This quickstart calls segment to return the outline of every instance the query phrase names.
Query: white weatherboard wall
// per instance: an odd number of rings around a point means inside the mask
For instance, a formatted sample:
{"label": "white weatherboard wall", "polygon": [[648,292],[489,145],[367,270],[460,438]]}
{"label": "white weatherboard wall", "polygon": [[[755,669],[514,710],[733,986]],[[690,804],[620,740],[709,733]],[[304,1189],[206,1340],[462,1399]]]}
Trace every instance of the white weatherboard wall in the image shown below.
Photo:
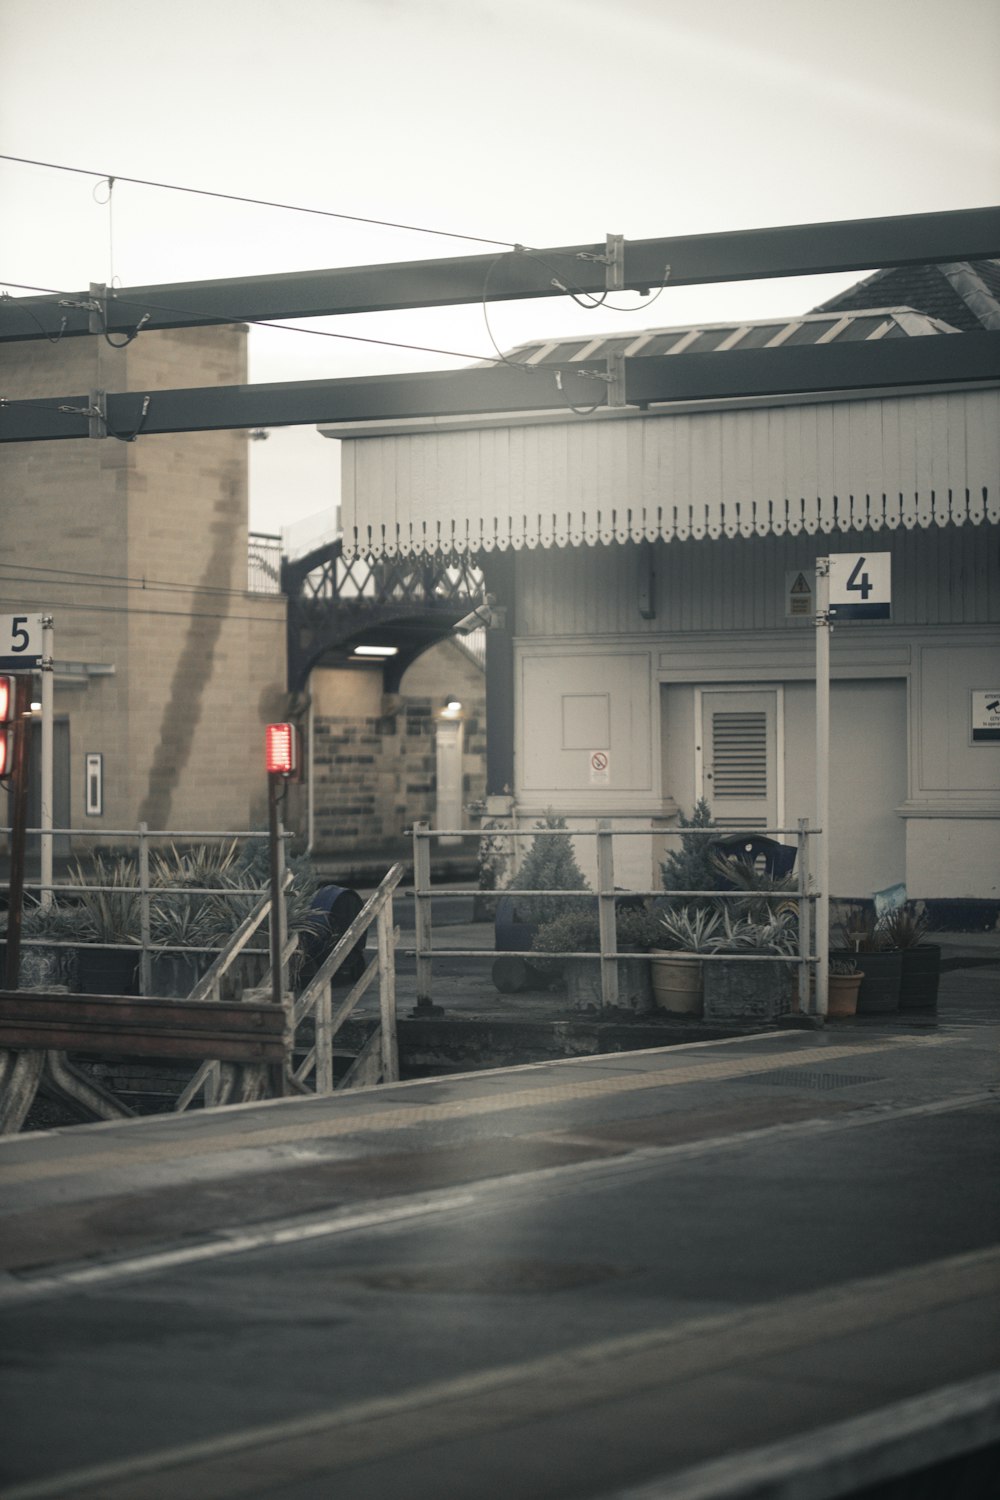
{"label": "white weatherboard wall", "polygon": [[391,555],[448,551],[545,548],[643,540],[798,535],[846,530],[927,527],[1000,520],[1000,390],[988,389],[677,412],[617,413],[593,420],[568,419],[494,425],[420,424],[424,430],[344,441],[343,507],[345,548]]}
{"label": "white weatherboard wall", "polygon": [[[708,688],[771,694],[779,705],[779,820],[786,828],[815,815],[814,704],[815,632],[810,620],[782,619],[784,564],[814,572],[815,555],[832,549],[814,537],[789,552],[782,540],[661,545],[654,553],[656,619],[640,619],[635,588],[639,548],[630,546],[522,554],[517,565],[519,691],[515,751],[517,802],[526,822],[550,806],[571,822],[608,817],[616,828],[662,828],[706,791],[698,703]],[[971,744],[969,694],[995,677],[1000,634],[995,626],[1000,530],[990,527],[886,537],[893,556],[895,613],[892,622],[837,626],[832,635],[831,885],[836,895],[862,897],[904,879],[912,897],[1000,897],[1000,744]],[[654,885],[663,839],[616,839],[616,881],[634,888]],[[578,728],[582,721],[594,736],[607,724],[608,775],[595,779]],[[836,537],[836,550],[858,551],[879,538]],[[591,845],[580,842],[581,865],[592,873]],[[676,628],[697,617],[701,629]]]}

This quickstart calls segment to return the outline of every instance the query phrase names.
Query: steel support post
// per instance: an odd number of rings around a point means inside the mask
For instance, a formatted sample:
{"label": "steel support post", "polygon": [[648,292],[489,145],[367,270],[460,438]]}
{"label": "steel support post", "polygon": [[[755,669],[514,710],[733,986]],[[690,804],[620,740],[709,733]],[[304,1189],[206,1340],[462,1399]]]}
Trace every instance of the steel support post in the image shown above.
{"label": "steel support post", "polygon": [[141,943],[140,966],[140,995],[149,996],[152,991],[151,956],[151,912],[148,825],[140,820],[138,831],[138,854],[140,893],[140,933]]}
{"label": "steel support post", "polygon": [[41,728],[40,887],[40,904],[43,910],[48,910],[52,904],[54,795],[54,637],[52,616],[45,615],[42,620],[41,703]]}
{"label": "steel support post", "polygon": [[32,678],[21,675],[15,678],[14,711],[14,742],[10,782],[12,794],[12,805],[6,949],[5,989],[15,990],[19,987],[27,817],[28,739],[31,723],[31,702]]}
{"label": "steel support post", "polygon": [[427,823],[415,823],[413,830],[413,851],[416,957],[416,1004],[411,1014],[415,1017],[441,1014],[443,1009],[434,1004],[432,994],[432,939],[430,830]]}
{"label": "steel support post", "polygon": [[810,939],[812,923],[811,903],[808,899],[810,874],[809,865],[809,851],[808,820],[801,817],[798,821],[797,852],[799,958],[799,995],[800,1011],[804,1014],[811,1014],[813,1010],[811,968],[808,959],[810,952]]}
{"label": "steel support post", "polygon": [[830,635],[832,627],[829,614],[829,556],[816,559],[815,599],[816,603],[816,795],[817,824],[816,877],[818,888],[815,917],[817,967],[815,1008],[817,1016],[826,1017],[828,1004],[829,921],[829,839],[830,817],[829,786],[830,722]]}
{"label": "steel support post", "polygon": [[[280,774],[268,773],[270,899],[269,927],[272,1003],[285,1009],[285,959],[286,931],[284,889],[284,853],[283,830],[280,815],[280,788],[286,784]],[[272,1063],[269,1067],[273,1093],[283,1095],[286,1091],[284,1068]]]}

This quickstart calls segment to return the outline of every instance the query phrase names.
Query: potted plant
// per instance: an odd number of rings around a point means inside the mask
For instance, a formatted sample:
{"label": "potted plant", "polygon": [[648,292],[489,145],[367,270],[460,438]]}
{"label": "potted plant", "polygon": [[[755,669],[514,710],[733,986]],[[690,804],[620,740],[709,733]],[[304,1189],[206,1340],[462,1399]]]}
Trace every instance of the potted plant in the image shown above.
{"label": "potted plant", "polygon": [[[638,1011],[648,1010],[651,1005],[649,961],[635,955],[648,950],[658,935],[658,922],[644,906],[621,906],[616,913],[616,943],[619,955],[617,963],[620,1008]],[[600,949],[598,916],[596,912],[576,909],[553,918],[539,927],[533,939],[533,949],[541,954],[598,953]],[[550,963],[564,982],[571,1004],[577,1009],[600,1008],[602,1004],[601,964],[590,958],[542,959],[540,967],[543,973]]]}
{"label": "potted plant", "polygon": [[[716,888],[719,873],[712,839],[698,830],[716,830],[716,825],[706,799],[699,799],[690,818],[680,811],[678,821],[682,829],[692,831],[681,833],[680,848],[669,850],[661,865],[661,879],[664,891],[695,891],[710,892]],[[716,905],[709,896],[698,898],[688,898],[685,904],[712,911]]]}
{"label": "potted plant", "polygon": [[858,993],[863,979],[862,971],[856,965],[852,958],[831,958],[828,968],[828,999],[827,1012],[828,1016],[854,1016],[857,1010]]}
{"label": "potted plant", "polygon": [[659,943],[651,949],[650,966],[654,1005],[671,1013],[700,1016],[704,1007],[704,966],[700,955],[713,951],[722,916],[718,905],[697,905],[692,903],[679,908],[667,906],[658,915]]}
{"label": "potted plant", "polygon": [[889,913],[882,921],[889,943],[902,954],[899,996],[899,1011],[908,1013],[936,1011],[940,976],[941,945],[925,942],[928,926],[926,915],[917,916],[909,906],[903,906]]}
{"label": "potted plant", "polygon": [[228,844],[204,845],[182,850],[174,844],[153,854],[151,866],[150,935],[154,946],[150,961],[151,991],[154,995],[187,996],[211,963],[212,954],[206,950],[222,945],[240,921],[235,898],[203,894],[204,890],[221,892],[244,883],[237,870],[239,846],[235,839]]}
{"label": "potted plant", "polygon": [[135,861],[125,856],[107,858],[95,853],[86,868],[78,861],[69,873],[69,881],[75,888],[72,898],[78,913],[77,983],[80,992],[95,994],[138,994],[138,977],[140,930],[140,896]]}
{"label": "potted plant", "polygon": [[798,945],[797,919],[791,910],[774,912],[759,921],[724,910],[721,916],[721,928],[711,941],[714,954],[729,956],[725,962],[710,963],[705,966],[704,993],[704,1012],[706,1019],[750,1019],[771,1020],[790,1011],[792,1000],[792,965],[756,962],[757,958],[795,955]]}
{"label": "potted plant", "polygon": [[589,902],[565,896],[517,895],[523,891],[588,891],[587,882],[579,868],[564,818],[548,813],[535,825],[538,830],[553,830],[534,837],[522,863],[506,890],[497,898],[495,924],[495,947],[501,955],[495,960],[492,970],[493,981],[501,992],[510,993],[545,984],[545,974],[524,958],[502,956],[505,950],[511,954],[532,948],[538,928],[560,917],[597,905],[593,896]]}
{"label": "potted plant", "polygon": [[883,919],[876,916],[873,911],[844,923],[841,927],[841,947],[831,953],[830,958],[850,958],[863,975],[858,997],[857,1014],[886,1014],[898,1011],[902,968],[902,951],[894,946]]}

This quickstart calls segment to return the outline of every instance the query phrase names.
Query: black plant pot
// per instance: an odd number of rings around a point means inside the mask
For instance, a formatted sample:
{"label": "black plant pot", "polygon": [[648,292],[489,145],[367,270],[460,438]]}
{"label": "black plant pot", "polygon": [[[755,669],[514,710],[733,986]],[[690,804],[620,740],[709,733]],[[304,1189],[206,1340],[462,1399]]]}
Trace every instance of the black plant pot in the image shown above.
{"label": "black plant pot", "polygon": [[139,949],[125,949],[98,947],[79,947],[77,953],[78,991],[85,994],[138,995],[138,988]]}
{"label": "black plant pot", "polygon": [[936,1012],[940,976],[941,946],[934,944],[920,944],[911,948],[903,950],[899,1008],[901,1012]]}
{"label": "black plant pot", "polygon": [[850,955],[863,976],[858,996],[857,1014],[864,1015],[897,1013],[900,1005],[900,991],[903,955],[899,949],[887,952],[860,952]]}

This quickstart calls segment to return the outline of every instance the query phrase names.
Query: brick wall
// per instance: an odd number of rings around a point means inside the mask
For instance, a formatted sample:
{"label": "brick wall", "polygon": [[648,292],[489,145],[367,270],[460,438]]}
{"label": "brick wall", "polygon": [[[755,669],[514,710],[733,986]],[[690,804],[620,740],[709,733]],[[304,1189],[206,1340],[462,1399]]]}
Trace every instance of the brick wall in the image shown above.
{"label": "brick wall", "polygon": [[[141,817],[154,827],[222,829],[250,827],[263,817],[262,729],[284,704],[284,600],[247,594],[247,438],[239,431],[139,437],[135,443],[107,439],[6,445],[0,452],[0,526],[6,559],[16,564],[0,581],[0,612],[51,612],[55,619],[55,660],[111,667],[111,675],[55,679],[56,714],[69,717],[71,822],[95,830],[134,827]],[[5,391],[23,397],[77,392],[243,383],[246,379],[246,329],[230,327],[143,333],[125,349],[112,349],[100,337],[11,346],[4,350]],[[103,818],[87,818],[83,809],[83,756],[93,750],[104,755],[105,797]]]}
{"label": "brick wall", "polygon": [[425,653],[404,676],[400,695],[381,695],[378,672],[314,672],[313,681],[314,706],[313,743],[314,844],[316,854],[340,856],[367,851],[406,853],[404,831],[417,821],[436,823],[436,728],[446,697],[454,693],[462,700],[465,731],[463,762],[463,803],[481,800],[485,790],[485,694],[483,674],[452,642],[444,642]]}

